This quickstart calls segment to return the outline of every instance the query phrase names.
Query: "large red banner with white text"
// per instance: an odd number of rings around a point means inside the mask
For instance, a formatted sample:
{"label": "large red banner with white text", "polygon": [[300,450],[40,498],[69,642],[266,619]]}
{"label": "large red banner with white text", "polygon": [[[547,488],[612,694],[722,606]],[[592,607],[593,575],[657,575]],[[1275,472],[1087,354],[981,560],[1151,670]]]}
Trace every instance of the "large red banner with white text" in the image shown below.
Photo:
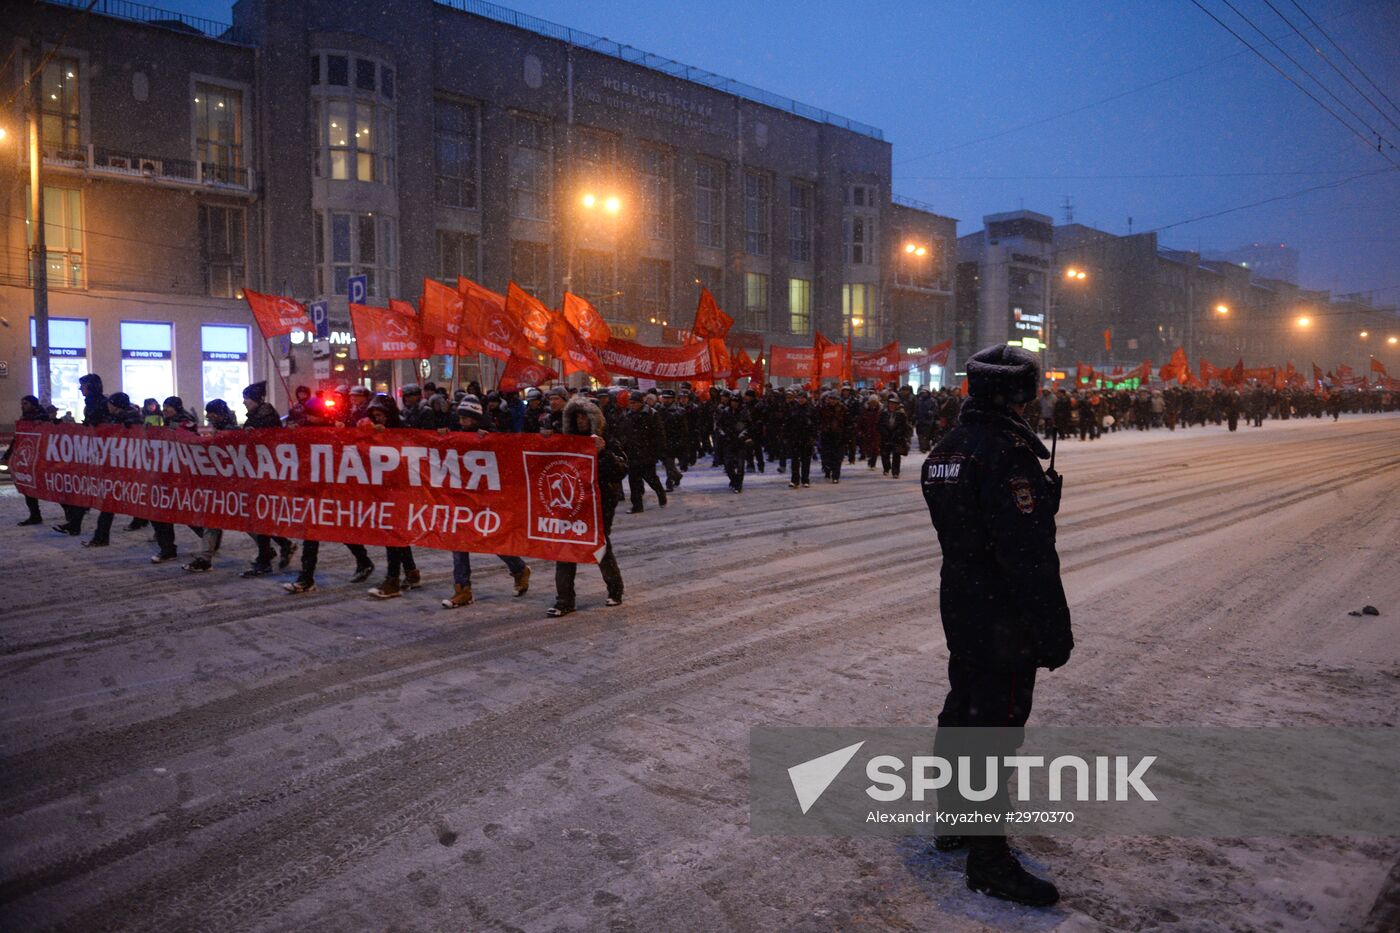
{"label": "large red banner with white text", "polygon": [[712,371],[711,350],[705,342],[699,342],[680,347],[652,347],[612,337],[605,344],[595,345],[594,349],[603,365],[612,373],[661,381],[706,378]]}
{"label": "large red banner with white text", "polygon": [[227,431],[205,436],[164,428],[25,424],[16,433],[9,467],[20,491],[37,498],[154,520],[305,539],[382,546],[415,546],[594,563],[604,546],[593,440],[587,437],[350,428],[310,428]]}

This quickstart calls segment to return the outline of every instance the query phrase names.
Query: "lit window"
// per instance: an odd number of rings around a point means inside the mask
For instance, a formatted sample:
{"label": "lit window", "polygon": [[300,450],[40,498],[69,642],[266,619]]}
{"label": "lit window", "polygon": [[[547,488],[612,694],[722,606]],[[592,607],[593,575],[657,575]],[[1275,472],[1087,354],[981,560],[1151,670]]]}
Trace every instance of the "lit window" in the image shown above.
{"label": "lit window", "polygon": [[868,284],[842,284],[842,309],[843,323],[842,336],[861,338],[869,336],[873,333],[873,323],[871,316],[873,308],[872,299],[872,286]]}
{"label": "lit window", "polygon": [[812,284],[810,280],[793,278],[789,282],[789,332],[795,335],[808,335],[811,331],[812,296]]}
{"label": "lit window", "polygon": [[[85,277],[82,190],[47,187],[43,188],[44,196],[45,238],[47,279],[50,287],[84,288],[86,283]],[[26,190],[25,202],[27,218],[26,229],[28,244],[33,246],[31,200]]]}
{"label": "lit window", "polygon": [[763,274],[746,272],[744,279],[744,306],[745,328],[755,331],[766,331],[768,327],[768,305],[769,277]]}
{"label": "lit window", "polygon": [[251,382],[249,344],[249,328],[245,326],[207,324],[201,326],[202,378],[202,396],[205,405],[216,399],[223,399],[233,412],[241,411],[242,389]]}
{"label": "lit window", "polygon": [[173,359],[173,325],[168,323],[122,321],[120,325],[122,389],[139,405],[145,398],[155,398],[159,403],[168,396],[176,394]]}
{"label": "lit window", "polygon": [[197,84],[195,92],[195,135],[196,159],[201,163],[204,180],[241,184],[245,181],[243,175],[242,96],[239,91],[206,84]]}
{"label": "lit window", "polygon": [[[51,400],[61,415],[71,414],[81,422],[84,402],[79,386],[79,379],[90,371],[88,356],[88,321],[84,319],[50,318],[48,323],[50,367]],[[38,395],[38,382],[37,359],[31,358],[31,384],[33,393]],[[37,331],[34,319],[30,318],[31,348],[36,346]]]}

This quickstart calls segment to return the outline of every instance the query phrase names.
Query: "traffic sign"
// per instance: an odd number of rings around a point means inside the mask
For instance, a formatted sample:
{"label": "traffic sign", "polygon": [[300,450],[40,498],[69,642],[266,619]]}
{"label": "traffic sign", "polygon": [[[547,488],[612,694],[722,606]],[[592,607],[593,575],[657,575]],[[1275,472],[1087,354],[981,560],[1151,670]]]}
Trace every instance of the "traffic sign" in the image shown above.
{"label": "traffic sign", "polygon": [[314,337],[318,340],[328,340],[330,335],[330,327],[328,307],[328,302],[324,300],[309,302],[308,309],[314,329]]}
{"label": "traffic sign", "polygon": [[348,277],[348,294],[349,302],[353,304],[365,304],[367,297],[367,276],[362,274]]}

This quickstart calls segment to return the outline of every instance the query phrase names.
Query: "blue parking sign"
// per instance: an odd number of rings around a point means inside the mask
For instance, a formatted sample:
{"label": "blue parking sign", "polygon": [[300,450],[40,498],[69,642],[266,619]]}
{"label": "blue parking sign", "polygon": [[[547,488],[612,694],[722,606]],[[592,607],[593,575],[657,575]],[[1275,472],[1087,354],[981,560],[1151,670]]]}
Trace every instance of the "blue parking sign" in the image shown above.
{"label": "blue parking sign", "polygon": [[322,300],[308,303],[309,314],[314,327],[314,339],[321,340],[328,340],[330,335],[328,308],[328,302]]}
{"label": "blue parking sign", "polygon": [[348,278],[348,294],[349,302],[353,304],[364,304],[367,299],[367,275],[355,275]]}

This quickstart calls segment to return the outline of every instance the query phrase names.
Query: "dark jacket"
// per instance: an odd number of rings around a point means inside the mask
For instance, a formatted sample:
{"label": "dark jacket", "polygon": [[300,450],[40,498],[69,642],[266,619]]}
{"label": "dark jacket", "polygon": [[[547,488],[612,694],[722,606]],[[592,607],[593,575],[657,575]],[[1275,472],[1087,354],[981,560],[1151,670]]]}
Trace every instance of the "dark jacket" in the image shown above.
{"label": "dark jacket", "polygon": [[793,401],[786,406],[783,424],[783,432],[787,443],[795,445],[810,445],[813,441],[816,431],[816,409],[808,402],[797,402]]}
{"label": "dark jacket", "polygon": [[244,428],[274,428],[282,426],[282,420],[276,409],[265,401],[261,401],[247,416],[244,423]]}
{"label": "dark jacket", "polygon": [[630,465],[635,468],[645,468],[666,455],[666,433],[660,414],[644,407],[637,411],[629,411],[621,414],[617,436],[628,458]]}
{"label": "dark jacket", "polygon": [[940,599],[942,621],[951,655],[983,668],[1055,667],[1067,660],[1073,641],[1055,544],[1055,517],[1059,503],[1058,479],[1043,472],[1038,461],[1050,454],[1020,416],[974,398],[963,405],[958,425],[937,444],[922,466],[922,488],[943,553]]}
{"label": "dark jacket", "polygon": [[600,498],[605,526],[610,526],[613,513],[623,497],[622,480],[628,476],[628,461],[625,453],[615,438],[606,436],[606,421],[600,408],[592,401],[580,395],[573,398],[566,404],[562,419],[562,434],[574,434],[574,416],[576,412],[586,412],[590,418],[592,434],[607,437],[604,446],[598,453],[598,475]]}
{"label": "dark jacket", "polygon": [[906,413],[901,407],[892,411],[887,407],[879,413],[878,428],[879,440],[881,448],[887,450],[903,450],[909,435],[909,421]]}

